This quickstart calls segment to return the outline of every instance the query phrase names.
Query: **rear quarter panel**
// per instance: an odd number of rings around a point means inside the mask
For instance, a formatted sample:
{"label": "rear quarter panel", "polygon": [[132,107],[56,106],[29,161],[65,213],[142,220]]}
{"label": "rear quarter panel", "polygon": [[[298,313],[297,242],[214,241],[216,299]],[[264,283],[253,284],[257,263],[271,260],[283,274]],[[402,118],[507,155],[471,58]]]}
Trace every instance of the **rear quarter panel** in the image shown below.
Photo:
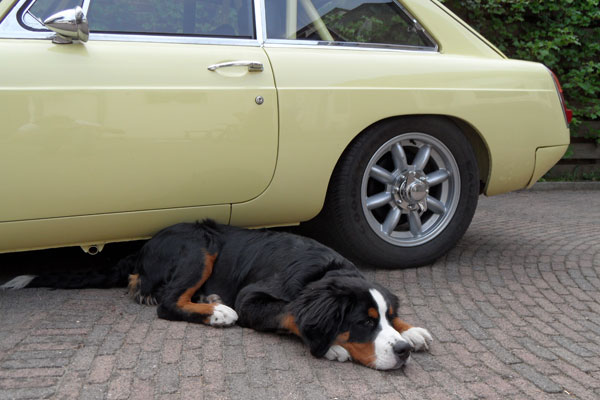
{"label": "rear quarter panel", "polygon": [[330,176],[339,158],[352,139],[369,126],[383,119],[408,115],[443,115],[466,121],[482,137],[489,154],[490,170],[485,194],[492,195],[526,187],[533,174],[536,148],[568,144],[568,134],[554,85],[545,67],[539,64],[505,59],[497,55],[488,57],[408,51],[361,51],[357,49],[301,48],[290,46],[270,46],[266,48],[271,61],[278,91],[280,114],[280,146],[277,170],[269,189],[253,201],[234,205],[232,209],[232,223],[242,225],[270,224],[306,220],[317,214],[323,203]]}

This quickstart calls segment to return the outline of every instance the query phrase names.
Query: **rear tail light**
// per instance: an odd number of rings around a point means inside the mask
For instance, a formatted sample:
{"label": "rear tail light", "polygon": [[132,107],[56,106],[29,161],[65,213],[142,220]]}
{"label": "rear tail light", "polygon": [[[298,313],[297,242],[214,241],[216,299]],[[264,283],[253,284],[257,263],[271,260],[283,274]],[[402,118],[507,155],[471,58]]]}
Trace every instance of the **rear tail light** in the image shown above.
{"label": "rear tail light", "polygon": [[563,110],[563,112],[567,126],[568,127],[572,120],[573,116],[573,112],[572,110],[567,108],[566,105],[562,88],[558,79],[554,72],[549,69],[548,69],[554,81],[556,89],[559,95],[560,100]]}

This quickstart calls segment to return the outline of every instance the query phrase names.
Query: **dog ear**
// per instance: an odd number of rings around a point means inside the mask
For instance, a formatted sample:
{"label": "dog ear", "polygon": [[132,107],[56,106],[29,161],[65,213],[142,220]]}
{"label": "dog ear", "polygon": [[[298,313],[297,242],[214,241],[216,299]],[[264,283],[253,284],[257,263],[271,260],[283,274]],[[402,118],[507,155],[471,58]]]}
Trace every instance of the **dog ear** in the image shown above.
{"label": "dog ear", "polygon": [[347,290],[345,290],[333,280],[322,280],[316,284],[310,285],[302,292],[298,298],[291,303],[289,311],[294,317],[303,341],[308,345],[313,356],[320,357],[324,356],[335,340],[340,331],[346,313],[351,305],[352,299]]}

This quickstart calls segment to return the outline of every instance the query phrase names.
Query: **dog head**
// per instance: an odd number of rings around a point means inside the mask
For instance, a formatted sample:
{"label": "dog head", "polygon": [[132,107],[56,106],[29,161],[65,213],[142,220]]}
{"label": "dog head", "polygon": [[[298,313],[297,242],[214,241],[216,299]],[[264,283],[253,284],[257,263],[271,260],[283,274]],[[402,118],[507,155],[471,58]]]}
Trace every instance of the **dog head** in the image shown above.
{"label": "dog head", "polygon": [[340,346],[347,351],[353,360],[369,367],[384,370],[403,367],[409,357],[412,347],[393,326],[392,322],[395,317],[398,301],[396,297],[380,285],[369,283],[360,277],[335,276],[322,279],[306,287],[299,298],[292,305],[291,311],[294,316],[301,336],[314,356],[323,357],[332,346]]}

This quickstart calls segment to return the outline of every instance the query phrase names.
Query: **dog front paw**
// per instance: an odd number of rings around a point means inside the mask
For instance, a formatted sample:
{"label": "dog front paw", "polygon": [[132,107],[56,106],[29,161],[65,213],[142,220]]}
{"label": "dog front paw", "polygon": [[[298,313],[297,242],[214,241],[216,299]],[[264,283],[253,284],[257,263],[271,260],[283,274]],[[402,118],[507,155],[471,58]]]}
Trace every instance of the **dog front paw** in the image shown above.
{"label": "dog front paw", "polygon": [[417,327],[413,327],[401,333],[402,337],[410,343],[413,347],[415,351],[428,350],[430,345],[433,340],[431,334],[425,329]]}
{"label": "dog front paw", "polygon": [[214,308],[213,313],[209,319],[209,325],[213,326],[222,327],[230,326],[234,324],[238,320],[238,316],[235,310],[225,305],[221,304],[217,304]]}
{"label": "dog front paw", "polygon": [[327,352],[327,353],[323,356],[329,360],[343,362],[350,360],[351,360],[351,357],[348,351],[342,347],[338,345],[332,345]]}

